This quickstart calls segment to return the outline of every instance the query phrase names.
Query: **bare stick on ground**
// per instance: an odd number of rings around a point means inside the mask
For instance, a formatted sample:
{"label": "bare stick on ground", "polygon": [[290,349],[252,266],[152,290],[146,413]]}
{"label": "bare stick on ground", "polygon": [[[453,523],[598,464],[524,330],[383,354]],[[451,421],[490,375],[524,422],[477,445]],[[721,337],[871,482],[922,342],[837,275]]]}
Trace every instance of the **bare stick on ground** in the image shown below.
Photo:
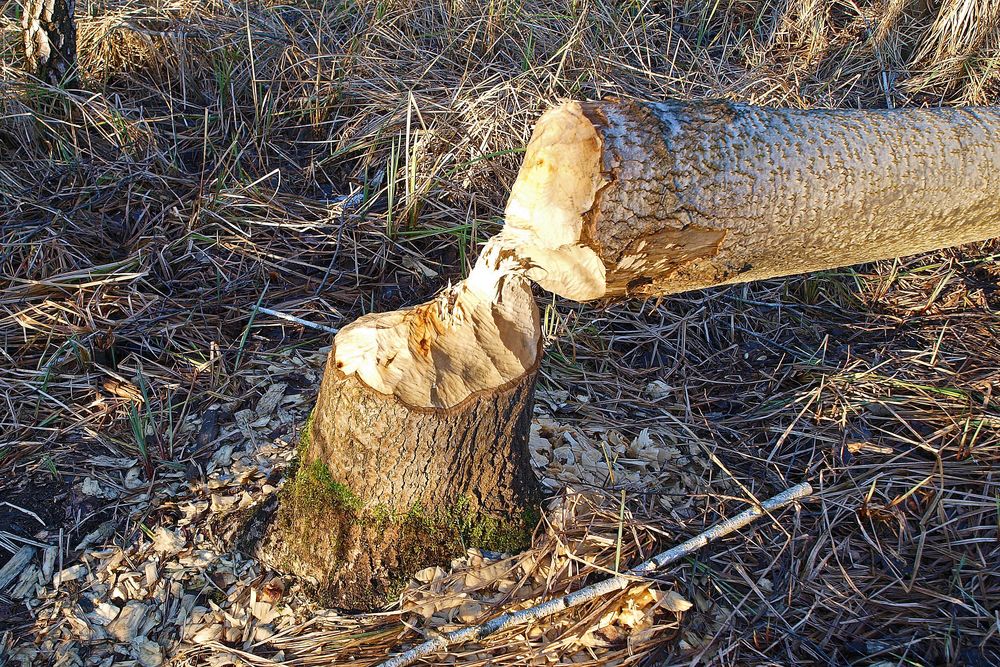
{"label": "bare stick on ground", "polygon": [[629,570],[626,574],[610,578],[560,597],[517,612],[506,613],[480,625],[467,627],[438,636],[382,663],[377,667],[404,667],[423,657],[457,643],[468,641],[477,641],[506,628],[540,619],[616,591],[622,590],[634,582],[635,578],[651,575],[665,566],[697,551],[711,542],[748,525],[765,514],[782,508],[813,493],[810,483],[801,483],[715,526],[677,546],[661,553]]}

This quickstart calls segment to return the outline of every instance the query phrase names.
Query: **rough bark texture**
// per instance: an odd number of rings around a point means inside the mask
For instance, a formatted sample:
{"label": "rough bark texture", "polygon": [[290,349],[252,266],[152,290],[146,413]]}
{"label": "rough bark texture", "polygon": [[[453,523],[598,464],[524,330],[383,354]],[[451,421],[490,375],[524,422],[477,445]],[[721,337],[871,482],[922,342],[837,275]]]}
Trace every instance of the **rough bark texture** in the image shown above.
{"label": "rough bark texture", "polygon": [[23,7],[22,24],[26,68],[45,82],[54,85],[72,83],[75,76],[76,52],[76,33],[73,16],[75,0],[25,0]]}
{"label": "rough bark texture", "polygon": [[586,220],[585,233],[608,268],[608,295],[632,294],[651,295],[824,269],[904,255],[1000,236],[1000,109],[914,109],[901,111],[779,110],[726,103],[708,104],[663,103],[646,105],[593,104],[583,108],[604,139],[603,168],[610,181]]}
{"label": "rough bark texture", "polygon": [[[771,109],[730,103],[598,103],[568,104],[549,113],[565,115],[566,121],[548,120],[548,127],[570,126],[562,135],[579,134],[581,147],[595,143],[581,122],[595,127],[601,179],[586,210],[577,248],[595,251],[603,266],[604,297],[649,296],[825,269],[910,254],[1000,236],[1000,108],[912,109],[885,111]],[[580,171],[578,182],[590,182],[587,171],[557,160],[569,150],[545,153],[530,146],[511,200],[530,203],[514,210],[521,216],[514,224],[544,238],[547,212],[529,190],[546,175]],[[566,141],[550,130],[551,141]]]}
{"label": "rough bark texture", "polygon": [[416,570],[436,564],[445,564],[471,546],[503,551],[526,547],[537,519],[538,485],[531,468],[527,443],[531,419],[536,369],[493,391],[479,393],[451,409],[410,408],[393,397],[373,391],[355,375],[345,376],[337,367],[331,353],[296,475],[282,498],[278,512],[257,553],[274,566],[316,581],[321,598],[340,607],[371,610],[384,606]]}
{"label": "rough bark texture", "polygon": [[467,495],[471,511],[502,515],[524,507],[526,501],[534,497],[536,484],[528,456],[527,442],[536,373],[534,369],[506,385],[473,395],[450,409],[412,408],[369,388],[355,376],[345,377],[335,365],[331,353],[311,422],[310,445],[304,461],[324,463],[339,479],[349,486],[364,507],[380,507],[402,515],[418,505],[427,510],[443,509]]}

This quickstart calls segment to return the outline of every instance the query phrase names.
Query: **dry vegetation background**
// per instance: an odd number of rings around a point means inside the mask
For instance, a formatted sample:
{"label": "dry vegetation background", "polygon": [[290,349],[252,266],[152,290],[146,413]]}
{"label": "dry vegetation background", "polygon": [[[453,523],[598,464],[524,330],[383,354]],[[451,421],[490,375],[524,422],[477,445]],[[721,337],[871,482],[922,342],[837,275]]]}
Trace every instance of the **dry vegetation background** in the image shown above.
{"label": "dry vegetation background", "polygon": [[[222,502],[190,514],[181,496],[232,487],[266,493],[280,479],[244,441],[255,432],[284,457],[311,399],[326,332],[278,318],[275,311],[334,329],[363,312],[412,304],[463,273],[483,239],[495,231],[531,125],[545,107],[561,97],[717,98],[796,107],[867,107],[1000,103],[1000,3],[993,0],[729,0],[654,2],[397,0],[289,3],[77,1],[83,90],[50,89],[19,71],[18,8],[9,0],[2,7],[0,106],[0,561],[35,541],[35,569],[0,588],[0,654],[19,664],[101,664],[137,658],[146,666],[173,655],[178,664],[368,663],[420,635],[400,625],[400,613],[364,620],[299,606],[275,640],[255,628],[267,619],[219,620],[227,632],[199,638],[169,622],[187,602],[217,619],[276,596],[270,576],[231,556],[225,576],[169,582],[170,557],[199,568],[186,544],[226,551],[209,527]],[[628,516],[624,562],[691,534],[765,496],[808,478],[817,498],[675,567],[657,586],[695,603],[677,618],[667,598],[616,601],[653,619],[588,635],[587,624],[608,610],[590,607],[549,633],[507,634],[449,657],[465,664],[608,664],[1000,665],[1000,245],[994,242],[892,262],[686,295],[653,303],[579,307],[543,298],[551,344],[545,361],[542,436],[597,443],[595,453],[620,452],[621,462],[583,474],[571,450],[538,454],[556,478],[602,488],[573,522],[564,508],[540,535],[537,554],[557,553],[559,540],[613,568],[619,516]],[[134,610],[160,609],[155,626],[106,633],[94,616],[125,604],[106,583],[109,563],[138,570]],[[562,582],[575,587],[595,569],[565,558]],[[420,603],[447,589],[441,576],[411,593]],[[274,421],[260,397],[269,391],[283,402]],[[653,438],[659,452],[625,475]],[[217,430],[205,416],[219,405]]]}

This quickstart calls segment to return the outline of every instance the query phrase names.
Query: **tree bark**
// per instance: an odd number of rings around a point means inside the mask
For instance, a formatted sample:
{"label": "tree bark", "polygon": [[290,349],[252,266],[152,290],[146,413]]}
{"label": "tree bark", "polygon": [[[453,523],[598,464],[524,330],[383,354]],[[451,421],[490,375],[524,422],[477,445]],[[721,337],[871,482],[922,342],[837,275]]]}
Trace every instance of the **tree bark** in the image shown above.
{"label": "tree bark", "polygon": [[568,103],[545,114],[537,126],[507,207],[507,235],[534,267],[528,275],[549,289],[577,301],[605,297],[650,296],[826,269],[921,252],[1000,236],[1000,110],[995,108],[919,109],[880,111],[771,109],[730,103],[598,103]]}
{"label": "tree bark", "polygon": [[74,0],[25,0],[23,7],[22,24],[26,68],[40,79],[52,85],[71,84],[75,82],[76,74],[76,31],[74,21]]}
{"label": "tree bark", "polygon": [[332,352],[296,477],[283,502],[273,539],[268,547],[269,559],[282,569],[317,582],[321,596],[338,607],[372,610],[385,606],[417,570],[434,565],[445,565],[471,546],[497,551],[513,551],[526,547],[537,519],[538,487],[532,471],[527,446],[536,373],[534,369],[506,387],[477,396],[449,410],[418,410],[373,391],[355,376],[344,376],[336,367]]}
{"label": "tree bark", "polygon": [[462,499],[469,510],[497,515],[520,513],[536,486],[525,452],[538,365],[506,384],[471,396],[452,408],[440,409],[412,407],[371,389],[355,375],[345,376],[336,366],[334,350],[330,358],[311,421],[309,449],[304,460],[306,464],[319,463],[350,481],[357,503],[364,507],[376,507],[394,514],[404,514],[417,507],[432,511],[453,506]]}
{"label": "tree bark", "polygon": [[[308,430],[301,443],[298,471],[284,492],[277,514],[257,552],[274,567],[314,580],[321,598],[335,606],[372,610],[384,606],[416,570],[448,562],[473,546],[495,551],[517,551],[527,546],[538,517],[539,488],[530,465],[528,442],[536,376],[541,353],[537,307],[525,280],[509,275],[498,282],[486,281],[489,298],[470,288],[474,278],[445,293],[444,298],[403,311],[365,316],[340,332],[335,339]],[[394,385],[385,380],[402,375],[405,382]]]}

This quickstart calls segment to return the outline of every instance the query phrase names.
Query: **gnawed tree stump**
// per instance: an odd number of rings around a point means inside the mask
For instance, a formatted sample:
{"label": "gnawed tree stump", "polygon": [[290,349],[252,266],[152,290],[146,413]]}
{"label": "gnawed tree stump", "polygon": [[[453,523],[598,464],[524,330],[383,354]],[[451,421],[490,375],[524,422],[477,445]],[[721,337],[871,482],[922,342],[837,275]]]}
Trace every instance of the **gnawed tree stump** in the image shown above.
{"label": "gnawed tree stump", "polygon": [[366,315],[337,334],[297,473],[285,492],[262,550],[277,567],[313,578],[335,605],[378,608],[416,569],[445,562],[469,545],[506,550],[526,545],[538,496],[526,446],[541,334],[529,280],[572,300],[642,297],[829,268],[925,251],[1000,236],[1000,111],[993,109],[874,111],[805,111],[766,109],[726,103],[571,103],[547,112],[538,123],[507,206],[505,228],[489,242],[468,279],[426,304],[400,312]]}
{"label": "gnawed tree stump", "polygon": [[530,466],[527,444],[537,370],[541,354],[539,314],[527,281],[518,275],[519,264],[486,252],[470,278],[431,302],[408,310],[364,316],[337,334],[306,436],[302,442],[299,469],[285,493],[260,553],[275,567],[315,580],[323,597],[337,606],[374,610],[386,604],[415,571],[433,564],[446,564],[472,546],[497,551],[515,551],[526,547],[538,518],[539,487]]}
{"label": "gnawed tree stump", "polygon": [[26,69],[47,83],[54,85],[75,83],[76,71],[76,30],[74,20],[75,0],[25,0],[23,4],[22,31]]}

